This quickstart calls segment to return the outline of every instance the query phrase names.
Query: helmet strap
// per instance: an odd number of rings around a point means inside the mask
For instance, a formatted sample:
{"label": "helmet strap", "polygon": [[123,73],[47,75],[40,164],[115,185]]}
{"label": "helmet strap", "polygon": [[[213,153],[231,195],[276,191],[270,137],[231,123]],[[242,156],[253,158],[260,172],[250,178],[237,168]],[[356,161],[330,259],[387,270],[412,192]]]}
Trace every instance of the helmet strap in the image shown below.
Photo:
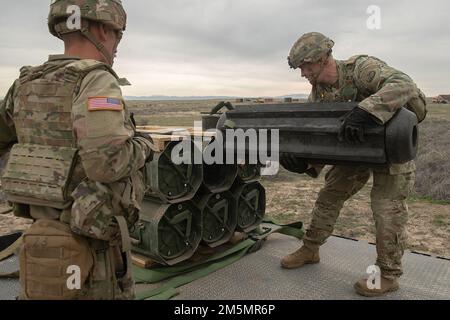
{"label": "helmet strap", "polygon": [[81,34],[91,42],[104,57],[108,63],[108,64],[112,66],[113,62],[113,58],[111,54],[107,51],[103,44],[96,39],[94,35],[89,31],[89,23],[87,20],[82,26],[80,30]]}

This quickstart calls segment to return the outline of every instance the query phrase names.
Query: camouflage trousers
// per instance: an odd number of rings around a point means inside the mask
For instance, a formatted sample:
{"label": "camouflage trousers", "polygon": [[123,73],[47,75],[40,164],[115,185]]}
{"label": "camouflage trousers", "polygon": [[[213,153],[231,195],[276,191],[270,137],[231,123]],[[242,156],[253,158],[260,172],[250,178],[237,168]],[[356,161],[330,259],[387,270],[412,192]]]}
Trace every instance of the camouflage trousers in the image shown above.
{"label": "camouflage trousers", "polygon": [[408,209],[406,201],[414,185],[415,177],[415,172],[403,173],[393,175],[389,174],[389,170],[383,170],[360,167],[334,166],[325,176],[325,185],[319,193],[312,215],[312,220],[304,238],[305,246],[317,247],[323,244],[332,233],[337,219],[344,204],[347,200],[361,190],[373,172],[373,187],[371,191],[371,206],[375,222],[377,258],[376,262],[385,278],[396,278],[402,276],[402,258],[407,240],[406,226],[408,217]]}

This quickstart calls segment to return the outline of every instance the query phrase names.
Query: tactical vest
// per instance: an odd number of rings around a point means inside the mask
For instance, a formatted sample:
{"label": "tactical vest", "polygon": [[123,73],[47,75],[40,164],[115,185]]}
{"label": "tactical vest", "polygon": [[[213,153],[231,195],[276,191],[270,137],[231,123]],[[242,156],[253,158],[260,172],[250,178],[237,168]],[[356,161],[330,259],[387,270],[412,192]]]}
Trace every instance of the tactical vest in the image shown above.
{"label": "tactical vest", "polygon": [[[358,59],[368,57],[367,55],[356,55],[344,61],[337,61],[340,71],[339,78],[340,86],[338,89],[329,87],[313,87],[312,96],[314,102],[345,102],[362,101],[374,92],[362,92],[356,85],[354,79],[354,72]],[[427,115],[425,94],[416,86],[416,91],[413,97],[409,100],[405,106],[407,109],[415,113],[419,122],[423,121]],[[371,59],[382,61],[372,56]]]}
{"label": "tactical vest", "polygon": [[354,82],[354,72],[357,60],[363,57],[367,57],[367,55],[357,55],[352,57],[345,61],[336,61],[339,65],[340,69],[339,79],[342,79],[342,83],[340,83],[340,87],[338,89],[327,87],[329,88],[313,86],[312,97],[314,102],[347,102],[356,101],[360,96],[358,89]]}
{"label": "tactical vest", "polygon": [[90,72],[96,69],[107,70],[117,77],[110,67],[100,62],[93,60],[70,60],[55,64],[49,63],[36,67],[22,67],[19,79],[20,83],[17,90],[17,97],[14,102],[14,113],[13,118],[18,139],[18,143],[13,146],[2,180],[2,186],[10,202],[20,204],[33,205],[64,209],[69,207],[72,202],[70,195],[74,189],[82,180],[85,176],[78,154],[76,139],[73,132],[72,106],[74,97],[79,92],[82,80]]}

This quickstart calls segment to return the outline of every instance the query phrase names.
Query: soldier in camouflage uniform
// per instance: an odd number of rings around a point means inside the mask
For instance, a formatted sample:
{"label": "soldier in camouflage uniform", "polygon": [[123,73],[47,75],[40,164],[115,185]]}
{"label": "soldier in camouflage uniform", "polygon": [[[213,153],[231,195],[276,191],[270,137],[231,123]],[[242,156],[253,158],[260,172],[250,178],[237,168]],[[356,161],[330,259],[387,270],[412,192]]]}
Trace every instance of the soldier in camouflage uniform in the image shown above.
{"label": "soldier in camouflage uniform", "polygon": [[[405,164],[374,168],[363,166],[333,166],[325,175],[325,185],[319,193],[312,215],[312,221],[300,249],[282,259],[281,263],[284,268],[296,268],[308,264],[319,262],[319,248],[332,233],[337,218],[345,202],[362,189],[373,174],[373,187],[371,193],[371,203],[376,229],[377,264],[381,271],[381,288],[369,289],[365,278],[355,283],[355,290],[361,295],[374,296],[398,289],[397,279],[403,274],[401,261],[408,237],[405,229],[408,217],[408,211],[406,200],[413,187],[415,178],[415,165],[413,160]],[[356,144],[364,139],[364,127],[373,123],[386,124],[399,108],[405,107],[415,113],[420,122],[426,117],[425,97],[409,76],[391,67],[377,58],[365,55],[358,55],[343,61],[334,59],[331,53],[334,42],[320,33],[312,32],[303,35],[293,46],[288,57],[289,65],[293,68],[300,68],[302,76],[307,78],[312,85],[312,91],[309,97],[309,102],[358,101],[359,105],[343,121],[338,138]],[[322,168],[308,165],[291,155],[282,154],[280,162],[289,171],[317,176]]]}
{"label": "soldier in camouflage uniform", "polygon": [[[130,299],[134,297],[134,284],[131,276],[129,228],[136,222],[144,191],[144,183],[141,169],[152,154],[152,144],[144,137],[137,136],[122,96],[120,86],[123,82],[112,69],[113,60],[126,24],[126,14],[119,0],[52,0],[48,23],[50,32],[65,42],[65,55],[53,55],[42,66],[21,68],[19,79],[15,81],[0,107],[0,156],[11,150],[2,181],[2,185],[17,216],[35,219],[33,225],[25,233],[20,255],[21,299]],[[67,22],[74,5],[81,9],[81,29],[73,28]]]}

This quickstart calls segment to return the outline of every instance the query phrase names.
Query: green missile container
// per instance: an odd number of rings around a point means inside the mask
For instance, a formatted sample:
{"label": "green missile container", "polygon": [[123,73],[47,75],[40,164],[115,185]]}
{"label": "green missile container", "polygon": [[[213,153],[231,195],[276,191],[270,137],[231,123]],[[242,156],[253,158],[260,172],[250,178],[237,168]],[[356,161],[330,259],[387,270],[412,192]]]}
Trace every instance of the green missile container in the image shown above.
{"label": "green missile container", "polygon": [[261,165],[259,164],[241,164],[239,165],[238,166],[238,178],[244,183],[250,183],[260,181],[261,177]]}
{"label": "green missile container", "polygon": [[174,164],[171,157],[173,149],[180,143],[186,143],[175,141],[168,144],[162,152],[156,153],[151,161],[147,162],[145,167],[147,186],[146,197],[157,198],[164,202],[173,203],[179,203],[192,199],[201,185],[203,178],[203,171],[202,164],[195,164],[194,159],[194,154],[196,147],[192,141],[188,142],[190,146],[187,150],[181,149],[180,157],[184,156],[191,159],[188,163]]}
{"label": "green missile container", "polygon": [[[223,192],[229,190],[232,186],[237,176],[238,168],[236,164],[221,164],[217,163],[209,164],[203,163],[203,185],[212,193],[218,193]],[[211,143],[205,147],[203,152],[210,154],[209,148],[213,148]],[[213,154],[215,152],[210,152]]]}
{"label": "green missile container", "polygon": [[133,246],[132,251],[144,255],[163,265],[174,265],[188,259],[193,255],[202,239],[202,217],[201,212],[191,201],[175,204],[162,204],[148,200],[144,200],[140,214],[140,220],[130,232]]}
{"label": "green missile container", "polygon": [[213,248],[225,243],[229,241],[233,235],[237,225],[236,205],[236,201],[232,194],[228,191],[220,193],[210,193],[203,187],[193,200],[194,204],[202,211],[203,227],[203,243]]}
{"label": "green missile container", "polygon": [[264,187],[259,182],[255,182],[247,184],[238,181],[232,188],[231,191],[237,203],[237,230],[245,232],[248,232],[256,228],[263,220],[265,214],[266,204],[266,196]]}

